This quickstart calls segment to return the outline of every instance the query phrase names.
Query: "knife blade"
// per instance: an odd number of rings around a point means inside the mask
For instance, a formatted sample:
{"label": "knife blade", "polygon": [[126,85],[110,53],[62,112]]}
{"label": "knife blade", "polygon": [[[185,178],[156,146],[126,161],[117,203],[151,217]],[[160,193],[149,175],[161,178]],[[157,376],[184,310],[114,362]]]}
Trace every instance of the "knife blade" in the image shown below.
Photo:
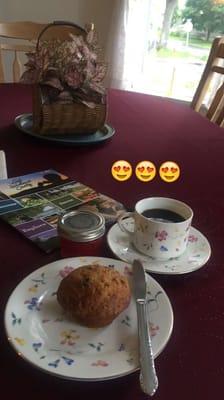
{"label": "knife blade", "polygon": [[140,367],[140,384],[143,392],[151,396],[155,393],[158,387],[158,379],[156,373],[152,349],[152,345],[151,340],[149,329],[149,324],[146,295],[147,293],[147,287],[145,273],[142,264],[139,260],[134,260],[133,265],[134,291],[136,301],[136,305],[138,324],[139,355]]}

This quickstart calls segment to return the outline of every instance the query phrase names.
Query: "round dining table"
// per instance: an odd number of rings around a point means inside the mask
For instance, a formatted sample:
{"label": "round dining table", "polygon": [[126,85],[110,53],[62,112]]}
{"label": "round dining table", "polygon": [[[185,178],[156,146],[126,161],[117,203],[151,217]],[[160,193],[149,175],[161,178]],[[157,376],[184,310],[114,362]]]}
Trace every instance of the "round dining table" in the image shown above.
{"label": "round dining table", "polygon": [[[155,360],[156,369],[160,385],[154,396],[155,400],[219,400],[223,399],[224,383],[224,282],[223,253],[224,231],[224,130],[190,108],[188,104],[165,98],[132,92],[113,89],[108,90],[108,111],[106,123],[114,130],[114,134],[102,142],[70,143],[59,143],[32,136],[15,125],[16,117],[32,112],[32,87],[26,84],[0,84],[0,150],[4,150],[7,163],[8,177],[16,177],[52,168],[122,203],[128,211],[133,210],[137,200],[150,197],[164,197],[178,199],[188,204],[194,212],[192,226],[206,236],[211,248],[211,255],[207,262],[198,269],[188,273],[162,274],[152,273],[152,277],[162,286],[172,305],[174,320],[172,333],[165,347]],[[1,397],[9,400],[17,398],[37,400],[96,399],[139,400],[148,398],[141,390],[139,383],[139,371],[113,379],[90,382],[61,378],[34,367],[17,354],[8,342],[4,324],[5,308],[9,297],[16,286],[28,275],[38,268],[61,258],[59,249],[47,254],[4,221],[0,219],[1,315]],[[140,181],[134,172],[138,163],[145,160],[153,163],[156,169],[156,176],[148,182]],[[118,160],[126,160],[132,167],[132,174],[129,179],[122,181],[115,179],[111,172],[112,165]],[[168,182],[160,178],[159,169],[165,161],[173,161],[179,166],[180,172],[178,179]],[[115,258],[105,241],[104,247],[97,256]]]}

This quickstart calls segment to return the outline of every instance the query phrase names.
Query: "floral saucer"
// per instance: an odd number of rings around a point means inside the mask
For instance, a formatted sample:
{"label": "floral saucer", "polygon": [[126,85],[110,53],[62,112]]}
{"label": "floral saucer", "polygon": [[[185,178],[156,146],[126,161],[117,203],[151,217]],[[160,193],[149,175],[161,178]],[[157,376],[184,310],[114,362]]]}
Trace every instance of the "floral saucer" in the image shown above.
{"label": "floral saucer", "polygon": [[[141,260],[146,270],[152,273],[165,274],[183,274],[195,271],[203,266],[208,260],[211,254],[211,249],[208,240],[196,229],[192,227],[190,229],[187,248],[185,252],[181,256],[163,261],[156,260],[139,252],[134,247],[130,241],[129,235],[121,230],[118,224],[116,222],[110,229],[107,236],[107,243],[112,252],[120,259],[129,263],[131,263],[137,258]],[[133,229],[133,218],[128,218],[123,221],[129,230]]]}
{"label": "floral saucer", "polygon": [[[90,381],[106,380],[120,377],[131,373],[139,368],[138,353],[137,318],[134,296],[132,296],[130,305],[109,325],[103,328],[91,329],[80,325],[71,320],[65,315],[56,298],[57,289],[62,278],[74,269],[87,264],[100,264],[119,271],[127,276],[132,291],[132,267],[121,261],[108,258],[86,257],[64,259],[51,263],[36,270],[19,283],[9,298],[5,312],[5,326],[9,342],[20,356],[43,371],[57,376],[75,380]],[[147,299],[154,358],[163,350],[169,339],[173,326],[173,311],[169,300],[166,294],[159,284],[151,277],[147,275]]]}

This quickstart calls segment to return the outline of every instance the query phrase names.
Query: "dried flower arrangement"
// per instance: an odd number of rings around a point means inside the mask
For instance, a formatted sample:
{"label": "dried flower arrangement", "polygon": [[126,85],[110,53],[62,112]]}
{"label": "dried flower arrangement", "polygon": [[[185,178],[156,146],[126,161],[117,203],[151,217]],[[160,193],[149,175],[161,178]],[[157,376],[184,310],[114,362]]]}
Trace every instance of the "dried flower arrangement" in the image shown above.
{"label": "dried flower arrangement", "polygon": [[21,78],[21,82],[26,83],[39,83],[42,91],[43,103],[46,104],[57,103],[61,104],[82,103],[93,109],[96,104],[105,104],[105,89],[102,83],[106,73],[107,67],[105,62],[98,60],[99,56],[99,48],[97,44],[97,36],[95,31],[90,28],[87,32],[86,37],[70,34],[70,40],[61,40],[57,39],[45,40],[40,40],[38,44],[35,52],[27,53],[28,60],[25,65],[26,69]]}

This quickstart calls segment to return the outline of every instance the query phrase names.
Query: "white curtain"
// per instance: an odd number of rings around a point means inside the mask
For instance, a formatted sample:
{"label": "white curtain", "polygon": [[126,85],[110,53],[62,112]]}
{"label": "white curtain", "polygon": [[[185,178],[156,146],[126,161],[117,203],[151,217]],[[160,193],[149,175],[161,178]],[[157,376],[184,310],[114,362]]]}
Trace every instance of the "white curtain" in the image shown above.
{"label": "white curtain", "polygon": [[127,89],[135,89],[140,87],[143,74],[145,56],[148,50],[150,35],[149,36],[150,26],[150,12],[151,0],[129,0],[129,10],[127,22],[126,35],[126,42],[124,64],[124,72],[123,76],[124,84]]}
{"label": "white curtain", "polygon": [[108,75],[107,86],[122,89],[131,89],[142,72],[144,55],[148,45],[150,24],[150,5],[152,4],[152,0],[114,0],[114,5],[113,14],[111,17],[111,25],[106,55],[108,63]]}
{"label": "white curtain", "polygon": [[124,85],[123,81],[124,75],[124,63],[126,43],[127,36],[126,35],[127,22],[129,10],[129,0],[114,0],[114,5],[113,12],[111,18],[111,27],[110,27],[108,43],[106,51],[106,58],[108,63],[107,86],[117,88],[124,89]]}

